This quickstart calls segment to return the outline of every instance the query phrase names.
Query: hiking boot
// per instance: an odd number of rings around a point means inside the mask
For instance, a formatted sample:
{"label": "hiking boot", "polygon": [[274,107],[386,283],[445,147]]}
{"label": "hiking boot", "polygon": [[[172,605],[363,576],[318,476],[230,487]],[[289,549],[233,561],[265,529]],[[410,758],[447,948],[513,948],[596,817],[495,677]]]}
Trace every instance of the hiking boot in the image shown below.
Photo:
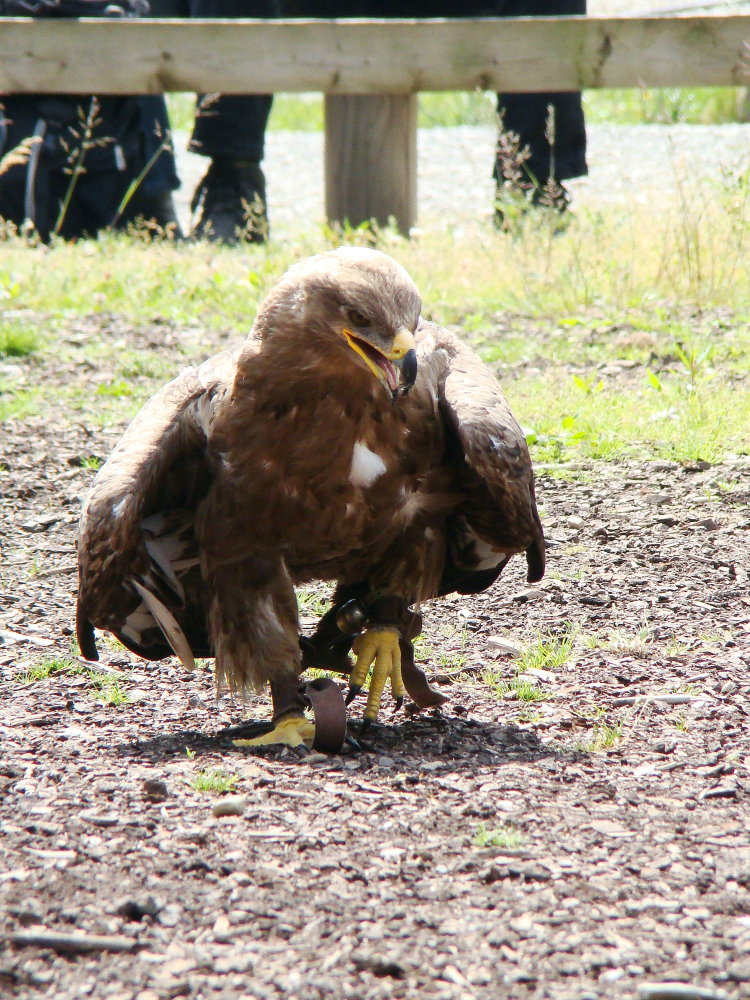
{"label": "hiking boot", "polygon": [[214,158],[196,190],[191,205],[192,213],[199,213],[192,230],[193,237],[235,245],[240,242],[263,243],[268,239],[269,229],[267,218],[264,175],[259,164],[253,161],[224,158]]}
{"label": "hiking boot", "polygon": [[137,192],[120,221],[119,228],[124,224],[134,223],[140,228],[145,229],[152,238],[163,238],[178,241],[184,240],[184,235],[180,225],[171,191],[166,191],[156,195],[147,195]]}

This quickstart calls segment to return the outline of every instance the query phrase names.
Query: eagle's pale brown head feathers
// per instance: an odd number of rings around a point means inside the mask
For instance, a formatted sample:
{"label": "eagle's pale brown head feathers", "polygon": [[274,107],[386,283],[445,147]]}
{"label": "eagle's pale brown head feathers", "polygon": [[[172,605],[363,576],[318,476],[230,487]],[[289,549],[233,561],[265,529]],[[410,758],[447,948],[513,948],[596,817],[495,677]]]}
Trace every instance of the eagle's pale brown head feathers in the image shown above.
{"label": "eagle's pale brown head feathers", "polygon": [[252,332],[269,350],[289,349],[328,352],[342,363],[365,367],[393,393],[412,384],[416,375],[415,332],[419,322],[421,299],[415,284],[402,266],[382,252],[366,248],[346,247],[312,257],[293,266],[271,290],[259,309]]}

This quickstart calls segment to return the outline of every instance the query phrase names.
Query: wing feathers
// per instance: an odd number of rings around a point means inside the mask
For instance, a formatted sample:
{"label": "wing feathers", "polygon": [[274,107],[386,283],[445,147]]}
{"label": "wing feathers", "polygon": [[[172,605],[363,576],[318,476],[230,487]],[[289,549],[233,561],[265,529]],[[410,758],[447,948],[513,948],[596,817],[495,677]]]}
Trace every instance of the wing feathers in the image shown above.
{"label": "wing feathers", "polygon": [[[439,400],[448,432],[448,445],[462,469],[460,473],[467,498],[462,510],[468,528],[484,542],[498,550],[498,565],[512,552],[526,551],[529,581],[539,580],[544,572],[544,540],[535,502],[533,470],[524,434],[514,417],[493,373],[485,366],[471,348],[449,331],[429,324],[420,328],[419,346],[420,362],[427,361],[436,380]],[[487,565],[480,566],[478,552],[476,569],[490,569]]]}
{"label": "wing feathers", "polygon": [[152,561],[153,568],[162,579],[168,585],[183,604],[185,600],[184,588],[177,577],[167,547],[158,539],[144,533],[144,543],[147,551]]}
{"label": "wing feathers", "polygon": [[173,651],[188,671],[193,671],[195,667],[195,661],[188,641],[181,627],[172,613],[161,600],[136,580],[130,580],[158,624]]}

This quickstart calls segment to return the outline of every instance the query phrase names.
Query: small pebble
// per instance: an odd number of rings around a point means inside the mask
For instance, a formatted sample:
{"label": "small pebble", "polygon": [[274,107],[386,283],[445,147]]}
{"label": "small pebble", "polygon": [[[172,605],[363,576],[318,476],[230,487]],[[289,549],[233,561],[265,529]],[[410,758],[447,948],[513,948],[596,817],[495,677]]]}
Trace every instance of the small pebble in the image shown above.
{"label": "small pebble", "polygon": [[120,916],[130,921],[136,922],[140,921],[146,916],[156,917],[162,909],[153,896],[149,896],[144,900],[128,899],[123,901],[116,907],[115,912]]}
{"label": "small pebble", "polygon": [[729,783],[712,787],[704,790],[699,793],[700,800],[723,798],[733,798],[737,796],[737,786],[733,784]]}
{"label": "small pebble", "polygon": [[725,1000],[725,996],[722,992],[697,986],[692,984],[675,982],[668,982],[656,983],[652,982],[639,985],[638,990],[640,1000]]}
{"label": "small pebble", "polygon": [[521,603],[527,603],[540,600],[544,597],[544,592],[541,590],[532,588],[517,593],[512,596],[513,601]]}
{"label": "small pebble", "polygon": [[142,783],[142,794],[145,799],[155,802],[159,802],[164,800],[168,797],[169,793],[166,783],[163,780],[151,778],[152,779],[145,779]]}
{"label": "small pebble", "polygon": [[247,800],[245,796],[239,795],[233,796],[225,796],[215,801],[212,807],[212,812],[215,817],[234,816],[242,816],[247,807]]}
{"label": "small pebble", "polygon": [[642,498],[645,503],[654,506],[658,506],[671,503],[673,498],[670,495],[662,493],[646,493]]}
{"label": "small pebble", "polygon": [[83,810],[80,814],[81,818],[95,826],[104,827],[112,827],[117,825],[120,821],[120,817],[114,813],[91,813]]}
{"label": "small pebble", "polygon": [[180,920],[182,911],[180,907],[176,905],[168,905],[158,912],[157,919],[159,924],[166,927],[176,927]]}
{"label": "small pebble", "polygon": [[520,656],[522,650],[519,644],[513,642],[500,636],[491,636],[487,638],[487,645],[511,656]]}

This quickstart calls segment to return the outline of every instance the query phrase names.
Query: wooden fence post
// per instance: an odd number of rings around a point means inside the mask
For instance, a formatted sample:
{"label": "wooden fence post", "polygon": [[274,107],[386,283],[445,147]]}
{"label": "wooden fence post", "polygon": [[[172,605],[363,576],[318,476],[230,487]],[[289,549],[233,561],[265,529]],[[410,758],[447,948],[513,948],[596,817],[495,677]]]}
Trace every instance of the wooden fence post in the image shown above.
{"label": "wooden fence post", "polygon": [[416,221],[417,95],[327,95],[325,100],[325,147],[326,211],[329,221],[346,222],[354,226],[372,220],[384,226],[394,217],[400,231],[407,234]]}

